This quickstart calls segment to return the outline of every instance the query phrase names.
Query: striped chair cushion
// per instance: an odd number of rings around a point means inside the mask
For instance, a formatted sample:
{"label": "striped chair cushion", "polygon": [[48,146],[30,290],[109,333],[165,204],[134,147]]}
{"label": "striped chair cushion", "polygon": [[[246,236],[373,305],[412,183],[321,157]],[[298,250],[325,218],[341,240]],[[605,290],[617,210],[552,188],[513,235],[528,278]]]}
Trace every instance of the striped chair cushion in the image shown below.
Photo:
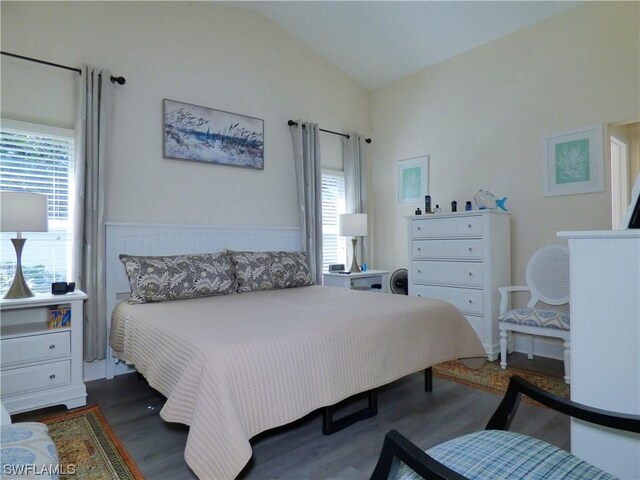
{"label": "striped chair cushion", "polygon": [[[531,437],[509,431],[485,430],[460,437],[436,446],[426,451],[429,455],[453,470],[470,479],[482,480],[518,479],[535,480],[579,480],[588,480],[592,479],[603,480],[614,480],[614,477],[561,449]],[[397,479],[407,480],[421,478],[402,463]]]}
{"label": "striped chair cushion", "polygon": [[499,320],[508,323],[562,330],[570,330],[570,316],[566,313],[553,310],[548,310],[526,307],[512,310],[499,317]]}

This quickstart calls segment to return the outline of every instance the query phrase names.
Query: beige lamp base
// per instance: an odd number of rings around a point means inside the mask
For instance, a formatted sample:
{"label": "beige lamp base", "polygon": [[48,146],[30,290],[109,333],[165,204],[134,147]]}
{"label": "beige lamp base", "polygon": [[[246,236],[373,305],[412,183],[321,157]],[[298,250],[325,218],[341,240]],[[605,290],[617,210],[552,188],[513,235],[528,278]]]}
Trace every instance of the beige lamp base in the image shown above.
{"label": "beige lamp base", "polygon": [[13,238],[11,240],[16,251],[17,261],[15,275],[11,286],[3,298],[6,299],[15,299],[26,298],[34,296],[26,282],[22,272],[21,263],[21,258],[22,252],[26,239],[22,238]]}
{"label": "beige lamp base", "polygon": [[357,263],[356,256],[357,237],[353,237],[352,240],[352,253],[353,251],[352,259],[352,263],[350,268],[350,272],[353,273],[357,273],[361,272],[361,270]]}

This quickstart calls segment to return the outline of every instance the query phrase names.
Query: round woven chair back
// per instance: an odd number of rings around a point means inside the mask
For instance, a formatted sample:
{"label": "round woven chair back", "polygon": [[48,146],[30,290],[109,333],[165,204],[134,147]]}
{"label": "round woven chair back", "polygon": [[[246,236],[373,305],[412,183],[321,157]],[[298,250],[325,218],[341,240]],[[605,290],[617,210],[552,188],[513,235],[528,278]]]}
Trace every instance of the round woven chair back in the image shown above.
{"label": "round woven chair back", "polygon": [[526,279],[527,285],[531,290],[532,296],[537,298],[543,302],[550,305],[561,305],[569,302],[569,251],[568,247],[558,244],[551,244],[543,247],[536,251],[528,262],[526,269]]}

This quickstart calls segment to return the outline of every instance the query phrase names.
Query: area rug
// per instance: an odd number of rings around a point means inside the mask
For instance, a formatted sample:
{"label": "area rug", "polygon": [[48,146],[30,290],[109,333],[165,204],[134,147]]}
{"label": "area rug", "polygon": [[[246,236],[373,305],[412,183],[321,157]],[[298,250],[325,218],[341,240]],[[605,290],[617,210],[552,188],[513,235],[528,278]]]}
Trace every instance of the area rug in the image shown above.
{"label": "area rug", "polygon": [[[450,361],[433,366],[433,374],[437,377],[463,384],[503,396],[512,375],[518,375],[543,389],[565,398],[569,398],[570,394],[569,386],[565,383],[563,378],[554,377],[509,366],[503,370],[497,362],[485,361],[480,368],[469,368],[460,361]],[[537,404],[527,397],[523,396],[525,402]]]}
{"label": "area rug", "polygon": [[60,475],[60,479],[87,480],[143,480],[143,476],[107,422],[99,406],[90,406],[38,421],[48,425],[50,435],[57,449],[62,472],[67,474]]}

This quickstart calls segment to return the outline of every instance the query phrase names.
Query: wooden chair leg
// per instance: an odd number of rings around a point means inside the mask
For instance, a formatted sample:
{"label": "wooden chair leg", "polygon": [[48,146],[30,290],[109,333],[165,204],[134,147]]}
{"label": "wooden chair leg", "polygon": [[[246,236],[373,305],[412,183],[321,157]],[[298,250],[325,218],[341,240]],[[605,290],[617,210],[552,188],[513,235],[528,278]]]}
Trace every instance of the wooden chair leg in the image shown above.
{"label": "wooden chair leg", "polygon": [[500,328],[500,352],[501,357],[500,364],[502,369],[506,369],[507,363],[507,345],[508,343],[507,332],[505,328]]}
{"label": "wooden chair leg", "polygon": [[564,341],[564,361],[565,375],[564,379],[567,384],[570,384],[571,371],[570,360],[570,345],[569,341]]}

